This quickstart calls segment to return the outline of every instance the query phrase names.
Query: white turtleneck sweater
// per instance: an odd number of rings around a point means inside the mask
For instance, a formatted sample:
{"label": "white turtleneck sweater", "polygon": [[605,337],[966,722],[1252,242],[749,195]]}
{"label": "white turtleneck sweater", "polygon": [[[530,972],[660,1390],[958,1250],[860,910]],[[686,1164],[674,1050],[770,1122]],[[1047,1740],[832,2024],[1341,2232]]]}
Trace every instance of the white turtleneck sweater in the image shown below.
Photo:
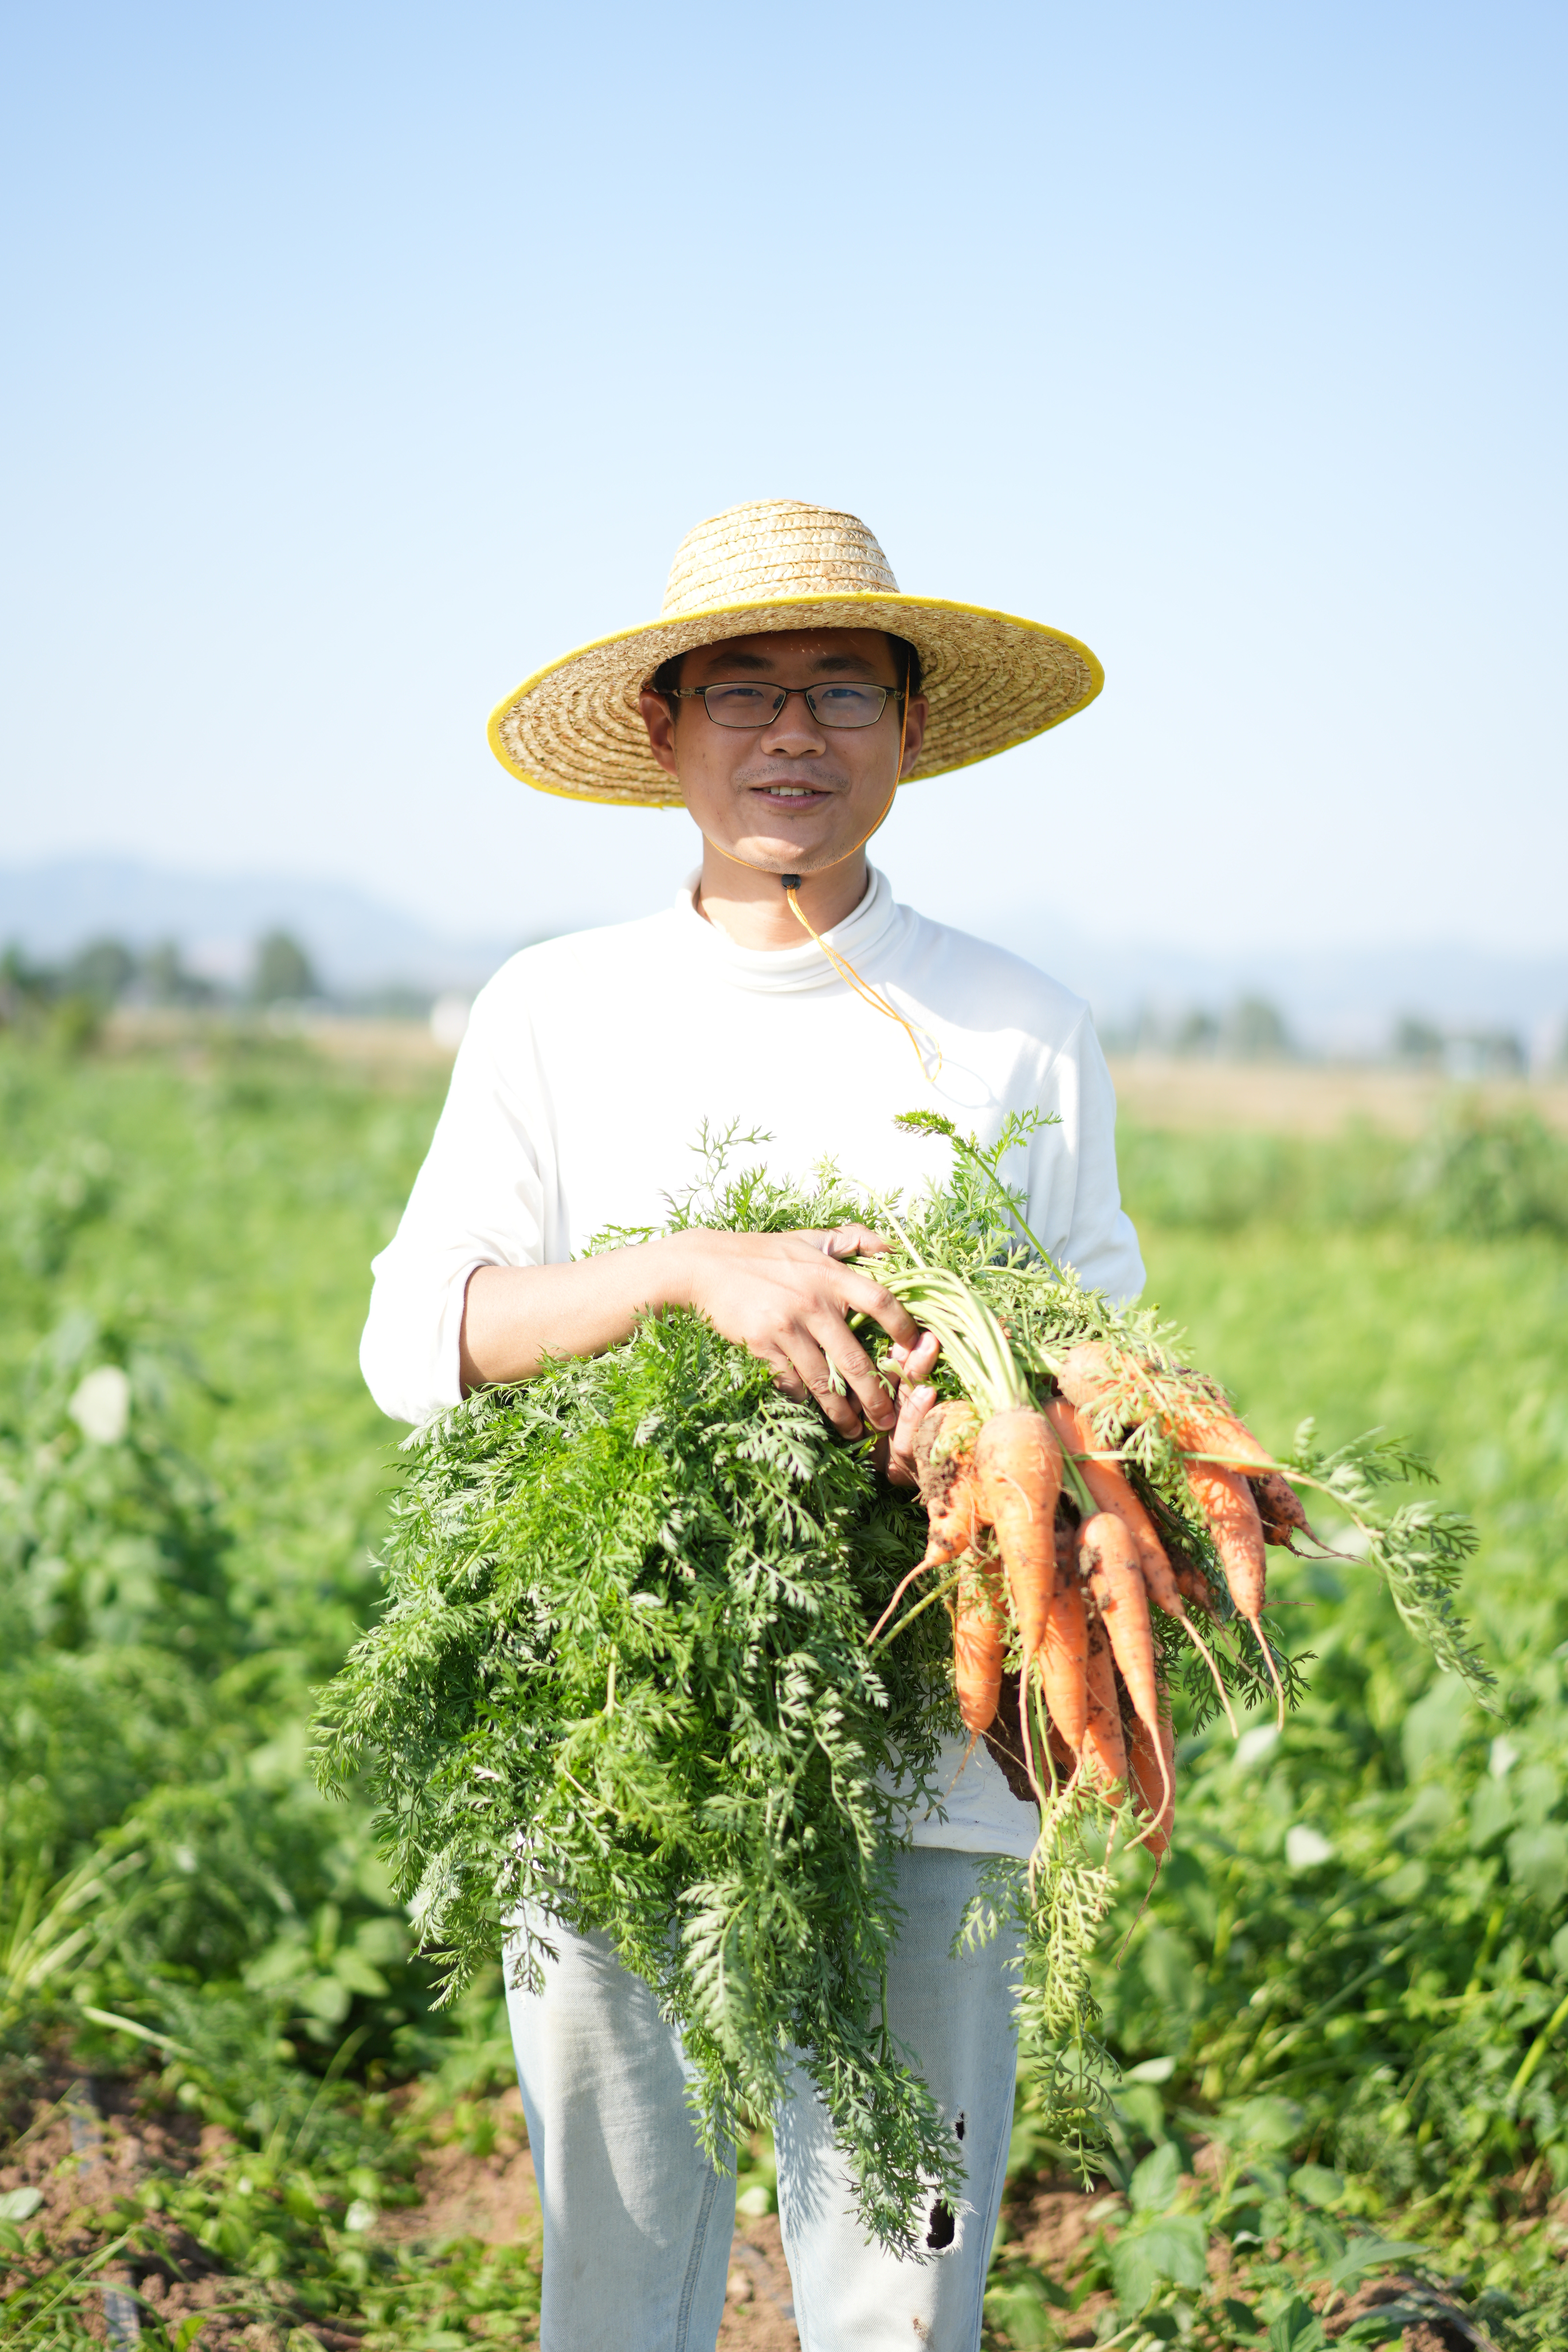
{"label": "white turtleneck sweater", "polygon": [[[458,1340],[467,1280],[478,1265],[567,1262],[604,1228],[662,1225],[668,1194],[685,1190],[700,1172],[694,1145],[701,1126],[767,1137],[744,1148],[742,1163],[803,1176],[826,1158],[859,1188],[915,1192],[948,1172],[948,1147],[894,1129],[899,1111],[932,1106],[988,1143],[1010,1109],[1059,1114],[1005,1172],[1028,1194],[1030,1225],[1052,1255],[1117,1300],[1135,1295],[1144,1279],[1133,1230],[1120,1205],[1114,1155],[1114,1094],[1085,1004],[1026,962],[900,906],[875,868],[859,907],[827,936],[836,950],[942,1050],[935,1083],[923,1076],[905,1031],[856,997],[812,940],[784,951],[741,949],[694,909],[695,876],[665,913],[548,941],[512,957],[477,998],[437,1131],[395,1236],[380,1256],[360,1360],[371,1391],[388,1415],[416,1423],[459,1400]],[[1026,1855],[1034,1841],[1034,1807],[1017,1803],[983,1744],[964,1766],[961,1743],[942,1761],[946,1817],[912,1822],[914,1843]]]}

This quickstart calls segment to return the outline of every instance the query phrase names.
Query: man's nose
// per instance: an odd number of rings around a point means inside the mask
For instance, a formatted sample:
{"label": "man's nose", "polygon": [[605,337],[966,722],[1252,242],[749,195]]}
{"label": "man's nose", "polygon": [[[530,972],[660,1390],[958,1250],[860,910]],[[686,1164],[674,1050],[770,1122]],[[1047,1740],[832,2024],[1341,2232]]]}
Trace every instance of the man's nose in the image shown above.
{"label": "man's nose", "polygon": [[762,731],[760,750],[782,757],[813,756],[826,751],[826,734],[811,713],[803,695],[790,694],[776,717]]}

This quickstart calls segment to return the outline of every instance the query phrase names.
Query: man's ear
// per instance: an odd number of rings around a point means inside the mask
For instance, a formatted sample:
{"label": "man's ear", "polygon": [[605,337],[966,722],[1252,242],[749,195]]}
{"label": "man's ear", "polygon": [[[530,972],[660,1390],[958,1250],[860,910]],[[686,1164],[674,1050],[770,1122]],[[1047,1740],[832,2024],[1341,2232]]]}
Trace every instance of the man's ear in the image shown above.
{"label": "man's ear", "polygon": [[929,708],[926,698],[922,695],[910,697],[904,720],[904,751],[900,781],[908,777],[919,755],[926,729]]}
{"label": "man's ear", "polygon": [[661,693],[646,687],[639,693],[639,703],[653,755],[658,764],[674,778],[678,775],[675,748],[675,706]]}

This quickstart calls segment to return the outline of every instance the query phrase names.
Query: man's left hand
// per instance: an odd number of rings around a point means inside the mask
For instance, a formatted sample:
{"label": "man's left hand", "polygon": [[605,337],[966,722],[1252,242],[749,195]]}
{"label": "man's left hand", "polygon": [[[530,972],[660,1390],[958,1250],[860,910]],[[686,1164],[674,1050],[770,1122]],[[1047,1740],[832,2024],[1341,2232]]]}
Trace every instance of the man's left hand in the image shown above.
{"label": "man's left hand", "polygon": [[937,1391],[927,1383],[940,1350],[935,1335],[925,1331],[910,1348],[894,1344],[889,1351],[899,1376],[898,1412],[894,1428],[879,1439],[874,1456],[877,1465],[893,1484],[916,1486],[918,1476],[913,1452],[915,1436],[921,1421],[936,1402]]}

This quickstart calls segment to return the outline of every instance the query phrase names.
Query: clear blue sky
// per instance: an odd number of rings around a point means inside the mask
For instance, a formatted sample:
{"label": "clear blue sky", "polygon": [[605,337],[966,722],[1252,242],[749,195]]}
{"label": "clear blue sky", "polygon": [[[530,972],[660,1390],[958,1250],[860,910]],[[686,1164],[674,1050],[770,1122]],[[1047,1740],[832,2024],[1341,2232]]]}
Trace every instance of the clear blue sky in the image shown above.
{"label": "clear blue sky", "polygon": [[623,7],[72,5],[13,10],[0,48],[7,345],[0,397],[6,509],[3,859],[111,850],[200,869],[280,869],[346,877],[447,928],[513,935],[657,904],[692,856],[685,818],[568,807],[515,785],[483,742],[489,705],[541,660],[655,612],[673,545],[692,520],[748,497],[786,494],[848,507],[871,521],[905,587],[1017,609],[1079,633],[1106,663],[1102,701],[1037,746],[906,794],[877,852],[905,896],[968,926],[1033,901],[1085,930],[1205,946],[1454,939],[1531,951],[1565,944],[1563,102],[1568,19],[1561,6],[1312,5]]}

